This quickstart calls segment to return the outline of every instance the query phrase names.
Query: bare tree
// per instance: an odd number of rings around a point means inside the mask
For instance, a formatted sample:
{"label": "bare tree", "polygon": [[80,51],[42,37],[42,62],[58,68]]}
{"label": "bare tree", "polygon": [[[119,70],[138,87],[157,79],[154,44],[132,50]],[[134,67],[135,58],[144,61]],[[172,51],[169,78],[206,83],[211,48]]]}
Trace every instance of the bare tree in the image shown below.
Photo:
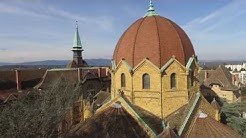
{"label": "bare tree", "polygon": [[68,107],[69,109],[77,99],[80,94],[80,89],[78,85],[74,84],[63,79],[59,79],[59,80],[55,82],[49,89],[41,91],[36,90],[27,96],[18,100],[12,102],[1,110],[0,119],[0,136],[5,137],[49,137],[54,136],[57,132],[57,128],[59,123],[65,118]]}

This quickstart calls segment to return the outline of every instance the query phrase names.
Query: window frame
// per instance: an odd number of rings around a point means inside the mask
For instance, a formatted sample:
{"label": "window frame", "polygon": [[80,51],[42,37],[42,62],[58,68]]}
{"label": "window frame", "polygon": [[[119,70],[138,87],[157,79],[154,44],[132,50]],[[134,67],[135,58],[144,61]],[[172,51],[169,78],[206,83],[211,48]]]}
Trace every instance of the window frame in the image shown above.
{"label": "window frame", "polygon": [[121,76],[121,88],[125,88],[126,86],[126,77],[124,73],[122,73]]}
{"label": "window frame", "polygon": [[170,76],[170,89],[175,90],[177,89],[177,79],[176,75],[177,77],[176,73],[172,73]]}
{"label": "window frame", "polygon": [[150,75],[148,73],[144,73],[142,76],[142,89],[144,89],[149,90],[150,88]]}

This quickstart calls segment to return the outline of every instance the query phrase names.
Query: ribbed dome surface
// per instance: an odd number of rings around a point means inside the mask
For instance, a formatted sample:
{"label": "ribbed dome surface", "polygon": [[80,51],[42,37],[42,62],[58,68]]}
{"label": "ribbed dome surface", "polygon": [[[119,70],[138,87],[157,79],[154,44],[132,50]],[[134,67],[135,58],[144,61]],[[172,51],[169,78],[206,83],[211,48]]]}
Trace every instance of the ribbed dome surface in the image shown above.
{"label": "ribbed dome surface", "polygon": [[154,16],[148,16],[141,18],[131,25],[124,33],[119,40],[114,52],[113,58],[117,65],[122,58],[123,58],[133,67],[139,64],[143,59],[147,58],[158,67],[160,68],[174,55],[181,64],[185,65],[191,56],[195,55],[194,50],[189,38],[183,30],[176,24],[170,20],[160,16],[156,15]]}

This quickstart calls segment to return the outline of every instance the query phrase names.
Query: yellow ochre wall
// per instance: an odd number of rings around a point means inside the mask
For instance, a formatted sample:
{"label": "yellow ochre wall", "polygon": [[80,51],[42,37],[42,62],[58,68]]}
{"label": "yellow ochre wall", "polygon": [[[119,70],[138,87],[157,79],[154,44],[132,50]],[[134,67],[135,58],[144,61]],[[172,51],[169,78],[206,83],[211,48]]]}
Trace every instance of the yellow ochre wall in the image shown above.
{"label": "yellow ochre wall", "polygon": [[225,98],[228,103],[232,103],[235,102],[235,97],[233,91],[229,91],[221,90],[220,86],[218,85],[213,85],[211,89],[212,90],[221,98]]}
{"label": "yellow ochre wall", "polygon": [[[187,86],[188,88],[188,82],[187,78],[188,74],[187,75],[186,70],[178,61],[174,61],[164,72],[164,74],[162,78],[163,86],[163,93],[164,91],[163,98],[163,108],[164,110],[163,115],[164,117],[168,115],[176,110],[188,102],[188,91]],[[175,73],[176,75],[176,89],[171,89],[170,82],[170,77],[172,73]]]}
{"label": "yellow ochre wall", "polygon": [[[143,61],[135,70],[134,68],[133,79],[133,103],[157,116],[161,117],[162,113],[161,112],[161,106],[162,108],[161,101],[161,74],[159,69],[149,61],[147,60]],[[150,89],[142,89],[142,77],[145,73],[149,74],[150,78]]]}
{"label": "yellow ochre wall", "polygon": [[[112,73],[111,76],[111,87],[112,91],[111,94],[111,99],[115,98],[119,94],[119,90],[121,90],[121,88],[124,92],[124,94],[128,99],[128,100],[132,101],[132,77],[126,64],[122,62],[118,65],[118,66],[116,70],[117,73]],[[123,89],[121,87],[121,74],[124,73],[126,78],[126,87]]]}
{"label": "yellow ochre wall", "polygon": [[[185,67],[179,63],[176,59],[165,69],[161,73],[161,70],[153,64],[147,59],[145,59],[138,65],[133,69],[128,65],[127,65],[126,61],[121,61],[118,66],[114,69],[111,75],[112,81],[111,90],[112,88],[111,97],[113,99],[118,96],[119,90],[123,90],[124,94],[132,103],[161,118],[165,117],[187,103],[189,99],[188,84],[189,71],[187,72]],[[144,73],[148,73],[150,77],[150,89],[142,89],[142,77]],[[176,89],[172,90],[170,87],[170,76],[172,73],[176,73]],[[121,89],[121,74],[124,73],[126,77],[126,87]],[[132,70],[130,74],[130,70]],[[196,92],[191,92],[194,93]]]}

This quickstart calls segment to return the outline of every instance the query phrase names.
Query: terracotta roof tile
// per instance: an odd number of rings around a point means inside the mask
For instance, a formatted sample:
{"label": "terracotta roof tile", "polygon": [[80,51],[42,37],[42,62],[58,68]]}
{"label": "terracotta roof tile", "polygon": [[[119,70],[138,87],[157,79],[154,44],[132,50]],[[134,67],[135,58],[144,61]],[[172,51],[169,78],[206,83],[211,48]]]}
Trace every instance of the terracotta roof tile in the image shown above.
{"label": "terracotta roof tile", "polygon": [[197,77],[197,78],[201,84],[204,82],[205,78],[206,75],[207,77],[207,78],[211,76],[214,71],[215,70],[200,70],[196,77]]}
{"label": "terracotta roof tile", "polygon": [[203,113],[199,113],[201,114],[198,116],[193,124],[189,133],[187,133],[186,137],[193,138],[207,138],[211,137],[216,138],[240,138],[241,136],[235,131],[230,128],[230,127],[223,124],[219,122],[207,115]]}
{"label": "terracotta roof tile", "polygon": [[119,40],[114,52],[113,58],[116,62],[117,65],[123,57],[133,68],[137,65],[143,60],[147,58],[158,67],[160,68],[174,55],[178,61],[185,66],[191,56],[195,54],[193,47],[189,38],[183,30],[176,24],[170,20],[160,16],[146,16],[148,17],[141,18],[131,25],[124,33]]}
{"label": "terracotta roof tile", "polygon": [[106,102],[110,100],[110,93],[109,92],[101,91],[97,93],[94,97],[96,99],[93,103],[96,105],[100,106]]}
{"label": "terracotta roof tile", "polygon": [[216,100],[215,97],[212,102],[211,103],[211,104],[215,109],[220,110],[220,108],[221,108],[219,104]]}
{"label": "terracotta roof tile", "polygon": [[0,94],[0,101],[5,102],[18,99],[19,98],[23,97],[28,93],[26,91],[22,92],[12,91],[2,91]]}
{"label": "terracotta roof tile", "polygon": [[65,79],[70,81],[71,82],[77,82],[78,80],[78,71],[76,70],[47,70],[47,71],[44,76],[42,81],[35,87],[40,88],[41,88],[41,89],[50,87],[54,81],[56,81],[62,78],[66,78]]}
{"label": "terracotta roof tile", "polygon": [[210,77],[207,78],[204,82],[204,83],[206,86],[210,86],[212,84],[217,84],[221,85],[221,89],[226,90],[237,90],[238,88],[234,85],[232,83],[232,76],[230,72],[223,66],[219,66],[218,68],[211,73]]}
{"label": "terracotta roof tile", "polygon": [[77,68],[78,67],[77,63],[73,60],[71,60],[67,65],[66,67],[69,68]]}
{"label": "terracotta roof tile", "polygon": [[165,128],[162,133],[158,135],[158,138],[181,138],[170,128]]}
{"label": "terracotta roof tile", "polygon": [[159,118],[151,113],[145,110],[138,106],[132,104],[133,108],[137,111],[140,117],[153,129],[157,134],[161,133],[163,129],[162,124],[161,125],[162,120],[163,119]]}
{"label": "terracotta roof tile", "polygon": [[71,130],[70,134],[71,134],[72,137],[83,137],[87,138],[96,137],[136,137],[146,138],[149,137],[145,130],[140,126],[137,122],[123,107],[119,106],[114,106],[116,107],[110,107],[106,109],[102,112],[94,116],[86,122],[82,124],[79,125],[81,126],[75,129],[77,130]]}
{"label": "terracotta roof tile", "polygon": [[[17,70],[19,71],[19,77],[21,84],[21,88],[24,89],[32,88],[40,82],[42,78],[46,71],[46,69],[25,69],[21,70]],[[15,89],[16,89],[16,74],[15,70],[10,70],[12,71],[0,71],[0,82],[3,84],[0,84],[1,87],[0,90]],[[5,86],[2,86],[3,85]]]}

